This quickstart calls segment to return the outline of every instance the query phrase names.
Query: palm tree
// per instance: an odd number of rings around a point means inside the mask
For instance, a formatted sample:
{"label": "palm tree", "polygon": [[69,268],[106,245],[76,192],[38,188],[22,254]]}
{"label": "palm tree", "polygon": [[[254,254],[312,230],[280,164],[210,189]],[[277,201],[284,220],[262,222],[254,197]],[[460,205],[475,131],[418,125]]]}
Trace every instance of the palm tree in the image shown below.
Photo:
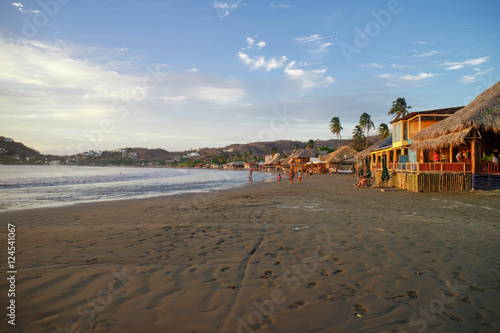
{"label": "palm tree", "polygon": [[360,141],[364,141],[365,139],[365,138],[362,127],[360,125],[356,125],[353,130],[352,132],[353,136],[352,135],[352,140],[355,141],[359,142]]}
{"label": "palm tree", "polygon": [[393,116],[394,120],[396,120],[407,115],[409,112],[408,110],[412,108],[411,106],[407,106],[407,104],[405,98],[397,98],[397,100],[392,102],[392,106],[388,113],[388,115],[389,115]]}
{"label": "palm tree", "polygon": [[362,129],[362,130],[366,130],[366,149],[368,146],[368,142],[369,130],[373,128],[375,128],[373,121],[371,121],[371,116],[365,112],[360,116],[359,125]]}
{"label": "palm tree", "polygon": [[387,138],[391,135],[389,128],[389,126],[385,123],[380,123],[378,127],[378,136],[380,140],[383,140]]}
{"label": "palm tree", "polygon": [[[332,134],[335,134],[337,137],[337,141],[339,141],[339,137],[341,142],[342,142],[341,136],[341,132],[343,129],[340,123],[339,117],[333,117],[330,122],[330,127],[329,127]],[[341,144],[338,143],[338,147],[340,147]]]}

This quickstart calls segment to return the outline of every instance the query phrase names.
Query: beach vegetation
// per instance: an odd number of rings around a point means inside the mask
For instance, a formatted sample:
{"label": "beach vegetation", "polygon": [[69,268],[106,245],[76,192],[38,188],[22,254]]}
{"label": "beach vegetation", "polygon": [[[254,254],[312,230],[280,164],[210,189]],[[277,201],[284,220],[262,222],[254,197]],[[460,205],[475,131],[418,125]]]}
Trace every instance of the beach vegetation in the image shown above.
{"label": "beach vegetation", "polygon": [[366,143],[366,148],[367,148],[369,144],[368,139],[369,134],[369,130],[375,128],[375,126],[372,120],[371,121],[371,116],[367,113],[365,112],[360,116],[359,125],[362,130],[362,131],[366,130],[366,135],[365,139]]}
{"label": "beach vegetation", "polygon": [[[335,135],[337,136],[337,144],[339,148],[342,144],[342,142],[341,131],[343,130],[343,126],[342,128],[339,117],[333,117],[330,122],[330,132]],[[340,139],[340,144],[339,142]]]}
{"label": "beach vegetation", "polygon": [[326,152],[331,153],[335,150],[331,148],[331,147],[323,145],[324,146],[321,146],[317,149],[320,151],[328,151]]}
{"label": "beach vegetation", "polygon": [[380,123],[377,130],[378,137],[381,141],[389,137],[391,134],[389,127],[386,123]]}
{"label": "beach vegetation", "polygon": [[393,120],[396,120],[407,115],[412,107],[407,105],[405,98],[399,97],[401,98],[397,98],[397,100],[392,102],[392,106],[390,110],[388,111],[388,115],[393,116]]}
{"label": "beach vegetation", "polygon": [[315,145],[315,144],[314,140],[310,139],[310,141],[309,139],[306,147],[310,149],[314,149]]}

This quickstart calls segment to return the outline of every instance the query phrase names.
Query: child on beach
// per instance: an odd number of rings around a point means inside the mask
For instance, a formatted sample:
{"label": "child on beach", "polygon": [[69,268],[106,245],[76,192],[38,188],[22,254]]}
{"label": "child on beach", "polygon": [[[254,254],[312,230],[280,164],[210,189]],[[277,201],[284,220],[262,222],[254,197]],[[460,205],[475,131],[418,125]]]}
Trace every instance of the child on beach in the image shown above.
{"label": "child on beach", "polygon": [[292,184],[293,184],[294,175],[293,171],[290,171],[289,180],[291,185]]}
{"label": "child on beach", "polygon": [[281,174],[278,174],[278,184],[281,185]]}
{"label": "child on beach", "polygon": [[300,171],[298,171],[297,178],[299,185],[301,182],[302,176],[302,172]]}

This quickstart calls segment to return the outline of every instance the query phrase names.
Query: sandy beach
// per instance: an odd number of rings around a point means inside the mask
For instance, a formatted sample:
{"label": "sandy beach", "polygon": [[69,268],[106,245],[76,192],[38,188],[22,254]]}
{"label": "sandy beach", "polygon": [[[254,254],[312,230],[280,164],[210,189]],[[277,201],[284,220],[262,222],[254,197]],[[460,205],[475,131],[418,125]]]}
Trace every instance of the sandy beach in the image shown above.
{"label": "sandy beach", "polygon": [[356,179],[352,176],[315,175],[312,179],[304,178],[301,184],[290,185],[287,181],[262,183],[231,190],[146,199],[86,204],[65,207],[5,212],[1,213],[2,276],[6,275],[8,222],[16,227],[16,326],[9,325],[6,311],[9,282],[2,278],[0,288],[2,310],[0,324],[5,332],[349,332],[494,332],[500,330],[500,234],[500,196],[499,192],[445,193],[416,193],[352,187]]}

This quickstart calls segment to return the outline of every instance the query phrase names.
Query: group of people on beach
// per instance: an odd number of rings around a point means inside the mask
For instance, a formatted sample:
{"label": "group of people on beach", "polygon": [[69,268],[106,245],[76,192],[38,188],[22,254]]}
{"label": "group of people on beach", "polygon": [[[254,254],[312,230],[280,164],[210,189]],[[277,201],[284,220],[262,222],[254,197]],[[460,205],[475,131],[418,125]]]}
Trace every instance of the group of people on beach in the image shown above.
{"label": "group of people on beach", "polygon": [[[289,175],[289,180],[290,184],[293,184],[293,179],[294,181],[295,176],[297,176],[297,183],[299,184],[301,183],[303,174],[301,170],[298,171],[296,175],[293,170],[290,170]],[[311,177],[312,179],[313,172],[311,168],[305,171],[306,177]],[[279,172],[277,177],[279,185],[281,185],[282,176]],[[284,176],[286,176],[286,169],[282,171],[284,171]]]}

